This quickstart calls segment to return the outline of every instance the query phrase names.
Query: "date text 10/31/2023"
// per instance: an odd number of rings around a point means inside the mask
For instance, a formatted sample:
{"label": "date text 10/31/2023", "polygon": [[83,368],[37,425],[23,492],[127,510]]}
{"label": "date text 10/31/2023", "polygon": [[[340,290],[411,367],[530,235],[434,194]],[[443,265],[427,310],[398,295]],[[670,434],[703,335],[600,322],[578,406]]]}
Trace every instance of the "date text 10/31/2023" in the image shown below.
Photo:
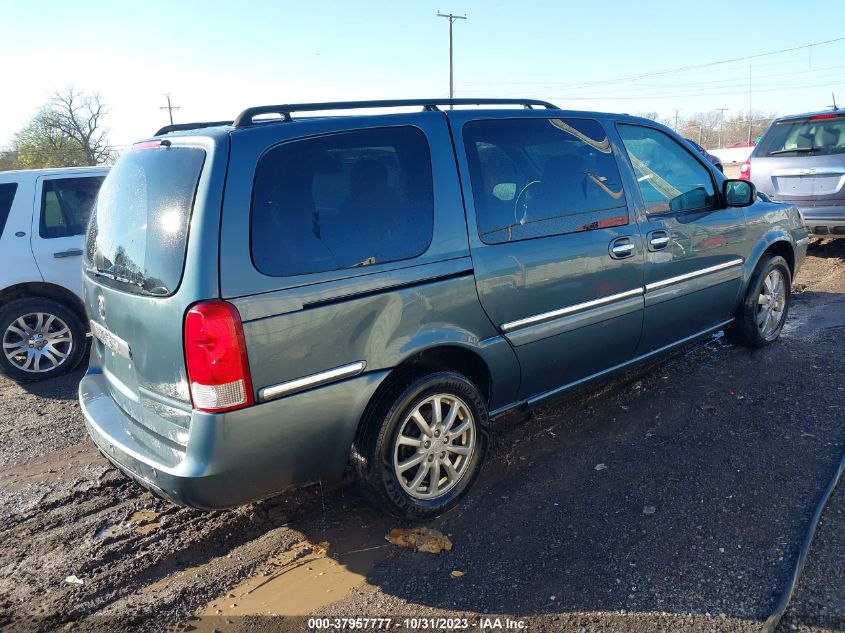
{"label": "date text 10/31/2023", "polygon": [[405,618],[397,619],[385,617],[350,618],[327,618],[309,618],[307,622],[307,628],[311,630],[364,630],[368,629],[381,630],[399,629],[410,630],[461,630],[474,629],[482,631],[513,630],[527,630],[527,624],[524,620],[512,619],[508,617],[480,617],[476,619],[464,618]]}

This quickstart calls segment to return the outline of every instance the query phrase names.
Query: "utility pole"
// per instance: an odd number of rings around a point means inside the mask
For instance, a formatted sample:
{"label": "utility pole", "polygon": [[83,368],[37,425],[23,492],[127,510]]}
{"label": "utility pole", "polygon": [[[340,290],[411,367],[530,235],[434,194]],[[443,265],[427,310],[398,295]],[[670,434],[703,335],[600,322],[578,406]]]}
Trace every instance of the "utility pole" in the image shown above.
{"label": "utility pole", "polygon": [[675,109],[675,122],[674,129],[677,133],[678,129],[678,119],[679,113],[678,109]]}
{"label": "utility pole", "polygon": [[[697,127],[698,131],[698,145],[702,145],[702,134],[703,126],[699,125],[693,127]],[[688,127],[685,129],[689,129],[689,125]]]}
{"label": "utility pole", "polygon": [[169,116],[170,124],[173,125],[173,110],[177,110],[180,109],[180,106],[172,106],[169,92],[165,96],[167,100],[167,105],[160,107],[160,110],[168,110]]}
{"label": "utility pole", "polygon": [[753,65],[749,64],[749,92],[748,129],[748,138],[747,140],[749,147],[751,143],[753,120],[752,107],[752,66]]}
{"label": "utility pole", "polygon": [[453,24],[455,20],[462,19],[467,19],[466,15],[462,16],[451,14],[442,14],[438,10],[437,17],[447,18],[449,22],[449,97],[450,99],[454,98],[453,66]]}
{"label": "utility pole", "polygon": [[724,112],[730,109],[726,108],[720,108],[716,110],[720,112],[719,131],[717,144],[720,149],[722,146],[722,132],[723,128]]}

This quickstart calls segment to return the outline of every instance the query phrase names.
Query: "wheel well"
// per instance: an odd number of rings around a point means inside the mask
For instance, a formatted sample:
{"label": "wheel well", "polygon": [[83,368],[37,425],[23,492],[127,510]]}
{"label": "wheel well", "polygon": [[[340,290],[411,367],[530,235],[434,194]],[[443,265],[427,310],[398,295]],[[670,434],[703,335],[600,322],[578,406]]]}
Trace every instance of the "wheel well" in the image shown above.
{"label": "wheel well", "polygon": [[87,324],[87,318],[82,301],[72,291],[57,285],[40,282],[28,282],[11,286],[0,291],[0,306],[14,300],[23,298],[40,297],[52,299],[67,306],[76,312],[83,324]]}
{"label": "wheel well", "polygon": [[770,244],[764,253],[769,253],[783,257],[786,261],[789,267],[791,277],[794,277],[795,269],[795,257],[793,249],[790,243],[784,240],[780,240]]}
{"label": "wheel well", "polygon": [[[489,369],[484,361],[475,353],[464,348],[456,346],[441,346],[420,352],[406,359],[394,368],[372,396],[367,407],[367,412],[379,400],[384,393],[393,389],[396,384],[413,376],[419,376],[437,371],[454,371],[464,375],[477,386],[485,402],[489,404],[492,388],[492,381]],[[366,411],[361,420],[368,418]]]}
{"label": "wheel well", "polygon": [[462,347],[452,346],[444,346],[423,351],[407,359],[395,368],[393,373],[403,377],[409,374],[420,374],[444,370],[455,371],[462,374],[471,380],[478,388],[485,400],[489,403],[492,388],[490,372],[485,362],[475,353]]}

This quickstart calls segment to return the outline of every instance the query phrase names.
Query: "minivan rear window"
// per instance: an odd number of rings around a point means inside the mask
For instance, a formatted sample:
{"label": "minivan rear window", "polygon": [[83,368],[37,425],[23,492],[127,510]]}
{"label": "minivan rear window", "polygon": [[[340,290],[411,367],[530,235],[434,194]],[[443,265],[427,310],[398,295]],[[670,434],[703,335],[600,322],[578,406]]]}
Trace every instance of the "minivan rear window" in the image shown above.
{"label": "minivan rear window", "polygon": [[205,158],[205,150],[190,147],[162,146],[128,151],[113,167],[102,186],[89,224],[86,242],[86,272],[100,278],[106,285],[115,285],[128,292],[166,297],[173,293],[181,282],[190,218],[200,175]]}
{"label": "minivan rear window", "polygon": [[831,114],[808,118],[778,121],[771,126],[755,149],[753,155],[757,157],[779,156],[828,155],[845,153],[845,115]]}
{"label": "minivan rear window", "polygon": [[410,259],[426,251],[433,237],[433,181],[429,146],[425,134],[417,127],[402,126],[349,131],[285,142],[267,151],[256,167],[251,214],[251,238],[253,263],[259,271],[269,276],[291,276],[367,266]]}

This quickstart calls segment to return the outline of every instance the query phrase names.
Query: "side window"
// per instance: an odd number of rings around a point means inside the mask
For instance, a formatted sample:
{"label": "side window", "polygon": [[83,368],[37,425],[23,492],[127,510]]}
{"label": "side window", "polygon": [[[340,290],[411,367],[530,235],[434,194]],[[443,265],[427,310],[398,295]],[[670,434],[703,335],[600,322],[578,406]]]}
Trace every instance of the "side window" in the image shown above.
{"label": "side window", "polygon": [[416,127],[395,127],[351,131],[287,142],[272,148],[262,156],[256,169],[251,208],[251,247],[254,264],[261,273],[274,276],[289,276],[358,267],[413,258],[426,251],[433,237],[433,183],[429,145],[424,133]]}
{"label": "side window", "polygon": [[8,219],[17,188],[17,183],[4,183],[0,185],[0,237],[2,237],[5,225]]}
{"label": "side window", "polygon": [[79,177],[73,178],[48,179],[43,182],[39,233],[42,238],[55,238],[82,235],[86,232],[89,217],[104,177]]}
{"label": "side window", "polygon": [[670,136],[659,130],[653,128],[627,124],[619,124],[618,129],[634,169],[647,214],[715,209],[717,199],[710,171]]}
{"label": "side window", "polygon": [[543,119],[525,118],[467,122],[462,131],[468,161],[479,235],[484,243],[493,244],[628,224],[628,214],[621,180],[610,143],[601,125],[593,119]]}

